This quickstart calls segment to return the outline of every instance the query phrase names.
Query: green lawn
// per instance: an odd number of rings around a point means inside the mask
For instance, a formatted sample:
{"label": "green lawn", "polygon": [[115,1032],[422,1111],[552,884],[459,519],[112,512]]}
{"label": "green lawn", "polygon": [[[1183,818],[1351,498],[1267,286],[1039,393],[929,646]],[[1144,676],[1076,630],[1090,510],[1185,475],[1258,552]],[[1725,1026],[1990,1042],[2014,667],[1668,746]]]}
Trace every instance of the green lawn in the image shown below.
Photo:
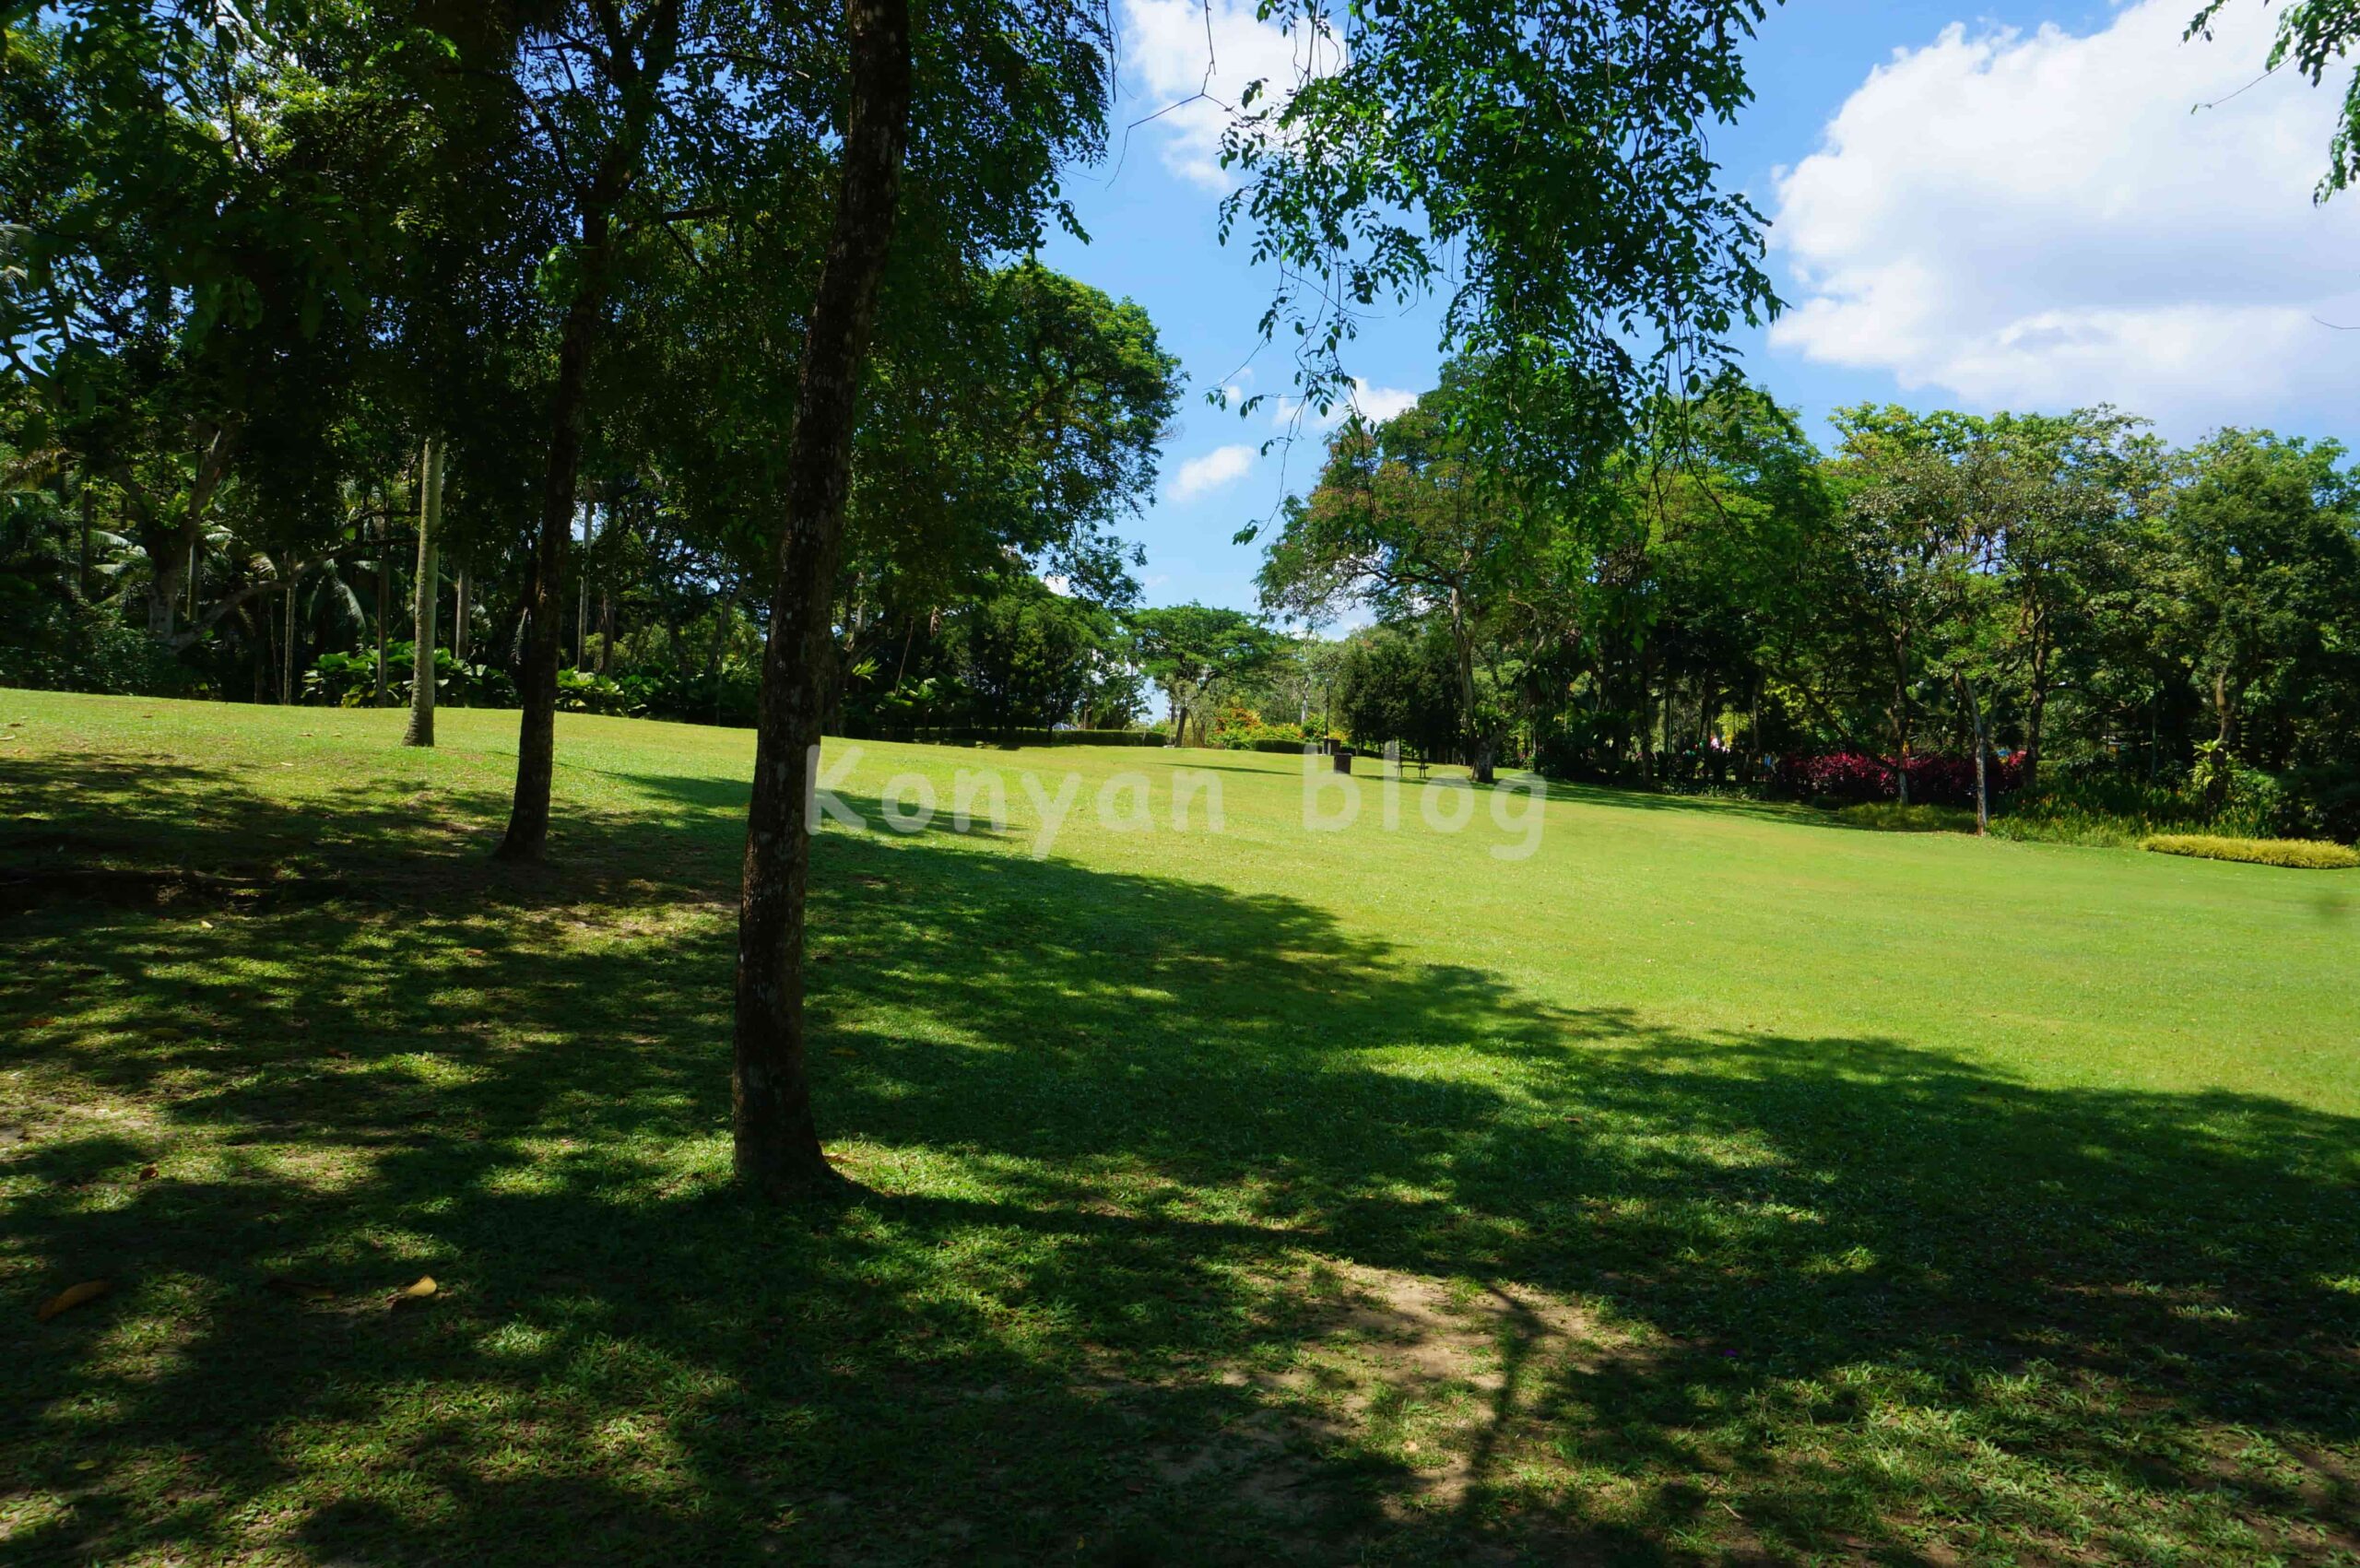
{"label": "green lawn", "polygon": [[[172,1562],[2360,1562],[2360,876],[1844,828],[1811,813],[1560,789],[1535,856],[1502,862],[1485,796],[1464,834],[1429,831],[1411,788],[1389,833],[1374,794],[1350,831],[1305,833],[1293,758],[1192,752],[1221,780],[1226,831],[1171,831],[1167,752],[865,747],[843,796],[869,817],[890,774],[999,767],[1014,798],[1007,831],[827,831],[814,850],[818,1101],[832,1151],[867,1191],[840,1209],[765,1211],[727,1187],[727,1019],[749,734],[614,720],[562,719],[553,866],[519,872],[484,857],[505,811],[513,715],[444,712],[439,751],[401,750],[399,714],[2,693],[0,725],[0,1561]],[[1021,772],[1072,770],[1085,787],[1045,859]],[[1152,782],[1152,831],[1101,827],[1092,792],[1126,770]],[[112,1291],[41,1323],[38,1303],[93,1278]],[[422,1274],[431,1300],[387,1305]]]}

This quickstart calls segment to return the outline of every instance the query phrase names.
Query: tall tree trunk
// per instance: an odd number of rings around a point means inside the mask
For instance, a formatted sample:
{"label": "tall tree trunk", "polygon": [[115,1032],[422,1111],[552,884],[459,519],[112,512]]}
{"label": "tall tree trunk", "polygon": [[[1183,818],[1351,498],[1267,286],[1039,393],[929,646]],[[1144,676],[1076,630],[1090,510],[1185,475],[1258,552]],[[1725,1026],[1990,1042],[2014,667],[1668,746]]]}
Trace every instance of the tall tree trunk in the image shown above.
{"label": "tall tree trunk", "polygon": [[2050,693],[2047,677],[2049,662],[2049,650],[2044,645],[2036,644],[2034,652],[2028,702],[2025,740],[2017,787],[2027,799],[2036,791],[2046,705]]}
{"label": "tall tree trunk", "polygon": [[471,584],[468,568],[463,563],[457,571],[455,592],[454,622],[453,633],[454,659],[464,666],[468,660],[472,607],[470,593]]}
{"label": "tall tree trunk", "polygon": [[1909,777],[1909,760],[1910,731],[1906,682],[1903,672],[1906,666],[1897,660],[1891,712],[1891,720],[1895,749],[1895,771],[1898,803],[1905,808],[1910,804]]}
{"label": "tall tree trunk", "polygon": [[414,601],[413,690],[404,744],[430,748],[434,746],[436,619],[439,599],[439,567],[437,548],[441,515],[443,456],[441,443],[430,436],[421,454],[419,516],[419,548]]}
{"label": "tall tree trunk", "polygon": [[[551,404],[551,430],[542,488],[541,514],[524,617],[525,650],[519,684],[521,705],[518,761],[510,818],[497,857],[527,861],[541,859],[546,848],[553,770],[557,677],[561,656],[562,578],[574,517],[576,472],[583,438],[583,416],[600,310],[586,281],[568,310],[560,335],[558,375]],[[603,254],[607,226],[602,216],[596,220],[594,245]]]}
{"label": "tall tree trunk", "polygon": [[296,581],[290,576],[285,590],[284,620],[285,636],[282,651],[282,669],[280,684],[280,701],[282,705],[290,705],[297,701],[294,681],[296,663],[297,623],[296,609]]}
{"label": "tall tree trunk", "polygon": [[1978,835],[1988,834],[1989,820],[1989,801],[1987,769],[1988,747],[1986,722],[1978,697],[1970,679],[1962,672],[1953,675],[1962,709],[1969,719],[1975,753],[1975,801]]}
{"label": "tall tree trunk", "polygon": [[574,519],[577,474],[590,370],[608,285],[613,211],[637,175],[656,107],[656,89],[678,54],[681,0],[655,0],[640,32],[641,55],[609,61],[622,95],[624,120],[600,163],[581,207],[582,277],[560,329],[558,374],[551,400],[549,444],[543,476],[541,514],[524,618],[525,643],[519,681],[521,707],[517,769],[509,823],[496,855],[508,860],[538,860],[546,851],[553,770],[557,677],[560,658],[564,560]]}
{"label": "tall tree trunk", "polygon": [[1750,690],[1748,746],[1745,776],[1748,783],[1759,783],[1762,777],[1764,749],[1762,743],[1760,708],[1762,676],[1758,668],[1754,671]]}
{"label": "tall tree trunk", "polygon": [[1651,787],[1656,780],[1654,730],[1655,725],[1653,643],[1651,638],[1643,643],[1637,666],[1638,706],[1637,740],[1640,763],[1640,781],[1643,787]]}
{"label": "tall tree trunk", "polygon": [[812,805],[832,638],[831,616],[862,373],[896,215],[899,177],[908,123],[912,75],[908,0],[845,0],[844,18],[850,47],[850,113],[843,146],[832,232],[807,327],[796,409],[787,456],[785,511],[761,693],[756,760],[744,867],[736,991],[733,1091],[735,1167],[739,1182],[773,1199],[820,1191],[842,1185],[821,1150],[811,1107],[804,1007],[806,914]]}
{"label": "tall tree trunk", "polygon": [[80,487],[79,530],[77,579],[78,598],[86,604],[90,601],[92,578],[91,547],[94,529],[95,493],[86,471]]}
{"label": "tall tree trunk", "polygon": [[1493,743],[1491,737],[1480,732],[1475,706],[1471,636],[1466,621],[1464,602],[1459,591],[1454,586],[1449,598],[1450,623],[1455,647],[1462,737],[1473,782],[1485,784],[1493,782]]}
{"label": "tall tree trunk", "polygon": [[375,594],[375,673],[372,703],[379,708],[388,705],[389,678],[387,664],[391,539],[390,514],[392,499],[390,489],[380,489],[381,513],[376,525],[377,555]]}
{"label": "tall tree trunk", "polygon": [[587,668],[588,602],[588,584],[596,511],[595,503],[584,511],[582,522],[582,570],[577,588],[577,609],[573,667],[578,671]]}
{"label": "tall tree trunk", "polygon": [[715,607],[714,630],[704,666],[703,678],[709,682],[717,681],[731,627],[735,607],[741,589],[734,584]]}

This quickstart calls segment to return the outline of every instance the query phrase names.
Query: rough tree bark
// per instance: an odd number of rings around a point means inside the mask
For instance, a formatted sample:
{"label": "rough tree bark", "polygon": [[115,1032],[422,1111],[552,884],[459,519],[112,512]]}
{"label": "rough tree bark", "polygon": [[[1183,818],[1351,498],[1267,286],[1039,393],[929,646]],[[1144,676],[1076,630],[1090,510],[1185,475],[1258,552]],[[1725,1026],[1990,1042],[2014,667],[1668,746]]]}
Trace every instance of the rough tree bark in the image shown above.
{"label": "rough tree bark", "polygon": [[908,124],[912,70],[908,0],[845,0],[844,17],[849,43],[850,112],[842,151],[832,232],[807,327],[796,412],[787,452],[785,510],[760,699],[756,762],[743,878],[735,1006],[733,1119],[736,1176],[749,1189],[775,1200],[821,1193],[844,1185],[822,1153],[811,1108],[804,1005],[806,913],[812,807],[831,661],[831,614],[864,365],[895,219],[899,180]]}
{"label": "rough tree bark", "polygon": [[434,745],[436,619],[439,600],[439,563],[437,556],[442,501],[443,457],[440,442],[429,437],[421,455],[419,522],[419,549],[414,603],[413,691],[404,745],[431,748]]}

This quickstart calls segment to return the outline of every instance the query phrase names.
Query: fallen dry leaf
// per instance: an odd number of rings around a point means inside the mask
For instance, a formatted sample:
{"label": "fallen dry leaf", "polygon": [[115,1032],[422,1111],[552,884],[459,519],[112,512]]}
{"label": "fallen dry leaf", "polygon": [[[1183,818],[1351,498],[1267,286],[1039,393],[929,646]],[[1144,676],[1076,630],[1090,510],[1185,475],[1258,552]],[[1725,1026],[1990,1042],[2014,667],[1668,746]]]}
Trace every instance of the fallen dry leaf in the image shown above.
{"label": "fallen dry leaf", "polygon": [[158,1166],[150,1164],[142,1168],[138,1173],[137,1180],[144,1183],[157,1178],[159,1173]]}
{"label": "fallen dry leaf", "polygon": [[435,1295],[439,1287],[431,1276],[421,1276],[417,1281],[395,1292],[389,1300],[389,1305],[395,1307],[424,1301]]}
{"label": "fallen dry leaf", "polygon": [[111,1288],[111,1280],[98,1279],[77,1284],[44,1302],[36,1311],[39,1321],[46,1322],[65,1312],[105,1294]]}

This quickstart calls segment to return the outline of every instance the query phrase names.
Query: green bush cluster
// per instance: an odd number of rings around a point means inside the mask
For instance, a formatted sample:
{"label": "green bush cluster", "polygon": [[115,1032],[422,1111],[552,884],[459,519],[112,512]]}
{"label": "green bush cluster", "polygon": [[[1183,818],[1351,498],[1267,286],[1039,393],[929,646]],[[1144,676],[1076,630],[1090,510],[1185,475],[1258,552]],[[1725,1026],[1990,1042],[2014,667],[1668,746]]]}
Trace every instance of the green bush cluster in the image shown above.
{"label": "green bush cluster", "polygon": [[187,697],[210,695],[200,674],[185,666],[144,630],[128,625],[114,612],[77,600],[57,597],[42,603],[26,584],[0,579],[0,687],[107,694]]}
{"label": "green bush cluster", "polygon": [[[322,654],[303,677],[302,697],[307,703],[348,707],[372,706],[375,694],[377,664],[374,651]],[[453,706],[514,707],[518,700],[514,684],[505,672],[486,665],[461,664],[448,648],[435,649],[436,701]],[[414,644],[407,640],[386,643],[387,705],[407,706],[411,699]]]}
{"label": "green bush cluster", "polygon": [[857,728],[857,737],[890,742],[950,745],[1021,747],[1079,746],[1118,747],[1162,746],[1168,737],[1162,731],[1152,729],[1052,729],[1034,727],[996,728],[972,725],[929,726],[864,725]]}
{"label": "green bush cluster", "polygon": [[1225,723],[1217,726],[1210,737],[1212,745],[1225,749],[1264,751],[1299,751],[1306,737],[1306,731],[1299,725],[1266,723],[1248,713],[1244,723]]}
{"label": "green bush cluster", "polygon": [[615,716],[641,715],[644,708],[624,686],[610,677],[577,668],[560,668],[558,673],[557,704],[560,711]]}
{"label": "green bush cluster", "polygon": [[1977,824],[1974,811],[1965,808],[1935,805],[1901,805],[1895,802],[1868,802],[1844,807],[1835,814],[1848,826],[1888,831],[1918,832],[1974,832]]}
{"label": "green bush cluster", "polygon": [[2196,834],[2158,834],[2142,840],[2141,847],[2150,852],[2294,868],[2333,869],[2360,867],[2360,850],[2329,841],[2237,838]]}
{"label": "green bush cluster", "polygon": [[2286,795],[2272,776],[2250,770],[2233,770],[2218,785],[2214,802],[2193,784],[2184,788],[2104,776],[2062,780],[2045,785],[2036,794],[2007,799],[1990,824],[1993,835],[2016,840],[2130,849],[2156,835],[2191,834],[2258,840],[2280,832]]}

